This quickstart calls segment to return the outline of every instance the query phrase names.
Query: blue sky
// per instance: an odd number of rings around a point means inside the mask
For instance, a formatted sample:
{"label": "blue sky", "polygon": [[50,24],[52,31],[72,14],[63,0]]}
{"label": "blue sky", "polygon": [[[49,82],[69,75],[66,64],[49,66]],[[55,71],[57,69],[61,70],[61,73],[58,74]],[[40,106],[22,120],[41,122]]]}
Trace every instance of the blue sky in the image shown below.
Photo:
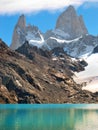
{"label": "blue sky", "polygon": [[[38,2],[42,2],[42,5],[39,4],[35,2],[29,2],[32,0],[19,0],[22,2],[17,2],[16,0],[12,1],[14,0],[1,0],[0,2],[0,38],[4,41],[9,45],[11,44],[12,36],[15,24],[16,24],[18,19],[21,14],[25,14],[27,24],[31,23],[30,24],[38,26],[41,31],[44,32],[47,30],[55,28],[56,21],[61,12],[65,9],[70,5],[74,5],[75,9],[76,8],[78,15],[82,14],[87,28],[90,34],[97,35],[98,35],[98,0],[69,0],[69,2],[65,2],[65,0],[59,0],[61,1],[55,0],[52,1],[54,2],[49,2],[49,0],[35,0]],[[29,3],[23,5],[23,1]],[[2,8],[1,6],[5,7],[2,5],[4,4],[6,5],[5,8]],[[35,6],[30,6],[31,4]]]}

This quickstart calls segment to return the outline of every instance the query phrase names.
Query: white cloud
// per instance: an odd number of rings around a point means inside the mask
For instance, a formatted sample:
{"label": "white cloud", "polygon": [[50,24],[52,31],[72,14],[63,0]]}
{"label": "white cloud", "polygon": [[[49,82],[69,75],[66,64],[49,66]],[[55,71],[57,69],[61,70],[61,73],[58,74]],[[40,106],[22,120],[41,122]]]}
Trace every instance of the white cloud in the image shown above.
{"label": "white cloud", "polygon": [[69,5],[79,6],[85,2],[98,2],[98,0],[0,0],[0,14],[7,14],[22,13],[30,13],[42,10],[55,10],[63,8]]}

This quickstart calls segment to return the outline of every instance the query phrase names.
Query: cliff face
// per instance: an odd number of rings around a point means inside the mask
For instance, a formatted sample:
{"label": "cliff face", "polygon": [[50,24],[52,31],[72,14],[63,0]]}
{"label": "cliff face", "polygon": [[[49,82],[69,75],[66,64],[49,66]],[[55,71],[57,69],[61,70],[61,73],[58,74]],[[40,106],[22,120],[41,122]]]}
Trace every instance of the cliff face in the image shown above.
{"label": "cliff face", "polygon": [[[29,44],[27,43],[24,45],[16,52],[9,49],[1,39],[0,42],[0,103],[93,103],[97,102],[96,94],[92,94],[86,91],[82,91],[80,86],[77,85],[73,80],[71,76],[73,75],[73,71],[78,71],[83,70],[83,66],[78,62],[72,61],[70,57],[64,54],[61,55],[61,49],[53,50],[49,53],[48,51],[47,53],[40,50],[38,49],[36,52],[36,48],[29,47]],[[27,49],[28,47],[28,51],[23,55],[22,56],[24,48]],[[57,55],[57,57],[52,57],[51,53]],[[58,50],[58,54],[56,54],[57,50]]]}
{"label": "cliff face", "polygon": [[73,6],[69,6],[59,17],[56,24],[56,29],[59,29],[63,31],[67,34],[69,35],[69,39],[74,39],[81,36],[82,35],[88,34],[88,32],[85,26],[82,16],[77,16],[77,14]]}
{"label": "cliff face", "polygon": [[25,31],[26,25],[25,16],[23,15],[22,14],[19,18],[19,19],[14,29],[13,35],[12,38],[12,42],[10,47],[14,50],[15,49],[22,45],[22,41],[23,43],[25,40]]}

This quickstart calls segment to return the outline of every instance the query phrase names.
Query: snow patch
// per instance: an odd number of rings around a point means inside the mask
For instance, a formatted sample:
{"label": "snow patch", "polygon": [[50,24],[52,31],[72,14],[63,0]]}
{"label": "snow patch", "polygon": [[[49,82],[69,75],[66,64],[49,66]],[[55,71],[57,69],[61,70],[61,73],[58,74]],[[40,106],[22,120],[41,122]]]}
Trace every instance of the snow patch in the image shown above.
{"label": "snow patch", "polygon": [[98,93],[98,77],[94,77],[90,78],[86,83],[86,86],[83,86],[82,90],[88,90],[94,93],[95,92],[97,91]]}
{"label": "snow patch", "polygon": [[54,37],[50,37],[50,39],[54,39],[55,40],[59,43],[69,43],[78,41],[82,36],[75,39],[71,40],[62,40]]}
{"label": "snow patch", "polygon": [[16,30],[19,35],[20,35],[21,31],[22,30],[18,27],[17,26],[17,30]]}
{"label": "snow patch", "polygon": [[72,61],[75,62],[78,60],[75,58],[71,58]]}
{"label": "snow patch", "polygon": [[37,40],[33,38],[34,39],[29,40],[29,44],[35,46],[39,47],[38,48],[42,47],[45,43],[44,39],[41,33],[39,31],[39,33],[41,40],[37,39]]}
{"label": "snow patch", "polygon": [[53,61],[57,61],[59,59],[57,57],[53,57],[52,59]]}
{"label": "snow patch", "polygon": [[65,40],[63,40],[53,37],[51,37],[49,38],[55,40],[59,43],[65,43]]}
{"label": "snow patch", "polygon": [[60,60],[65,60],[65,58],[61,57]]}
{"label": "snow patch", "polygon": [[92,92],[94,92],[98,91],[98,54],[93,54],[91,55],[84,60],[89,64],[87,65],[89,66],[85,67],[85,71],[79,72],[80,73],[75,72],[76,77],[73,77],[74,79],[77,83],[81,83],[85,82],[86,83],[83,88],[84,89],[88,90]]}
{"label": "snow patch", "polygon": [[87,65],[89,66],[85,67],[85,71],[79,72],[81,73],[76,73],[76,76],[81,78],[85,78],[90,77],[98,76],[98,54],[93,54],[88,57],[89,58],[83,59],[89,64]]}
{"label": "snow patch", "polygon": [[22,84],[18,81],[20,80],[16,80],[17,85],[21,87],[22,87]]}

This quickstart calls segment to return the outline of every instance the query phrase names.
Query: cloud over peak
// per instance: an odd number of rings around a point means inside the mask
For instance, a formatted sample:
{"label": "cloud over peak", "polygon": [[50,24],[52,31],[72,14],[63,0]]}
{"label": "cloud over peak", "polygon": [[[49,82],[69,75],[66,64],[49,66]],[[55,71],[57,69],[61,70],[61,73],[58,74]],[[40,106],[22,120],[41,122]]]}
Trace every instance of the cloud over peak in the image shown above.
{"label": "cloud over peak", "polygon": [[83,4],[85,2],[98,2],[98,0],[17,0],[19,1],[15,0],[0,0],[0,14],[8,14],[23,13],[31,13],[43,10],[47,10],[51,11],[60,9],[70,5],[79,6]]}

